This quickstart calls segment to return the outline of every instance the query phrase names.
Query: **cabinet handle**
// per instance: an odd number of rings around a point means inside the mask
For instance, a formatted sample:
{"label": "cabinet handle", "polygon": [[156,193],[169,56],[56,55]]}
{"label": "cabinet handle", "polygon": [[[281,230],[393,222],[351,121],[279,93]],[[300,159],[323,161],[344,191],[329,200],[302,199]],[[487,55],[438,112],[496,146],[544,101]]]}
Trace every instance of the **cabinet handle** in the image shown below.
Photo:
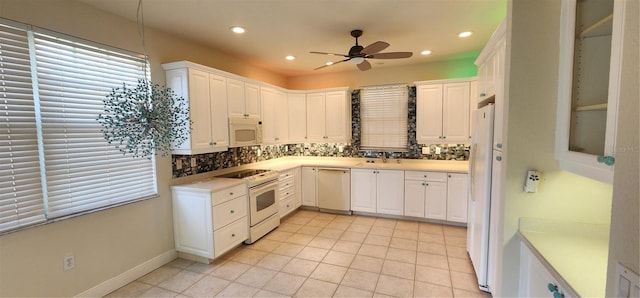
{"label": "cabinet handle", "polygon": [[427,175],[425,173],[424,178],[427,178]]}
{"label": "cabinet handle", "polygon": [[486,94],[484,93],[480,93],[481,98],[482,97],[486,96]]}
{"label": "cabinet handle", "polygon": [[429,186],[429,184],[427,183],[425,183],[425,186]]}
{"label": "cabinet handle", "polygon": [[426,184],[424,182],[420,185],[425,186],[426,186]]}
{"label": "cabinet handle", "polygon": [[449,173],[448,177],[451,178],[452,177]]}
{"label": "cabinet handle", "polygon": [[502,143],[497,143],[496,146],[498,148],[502,148],[503,147]]}
{"label": "cabinet handle", "polygon": [[597,158],[597,162],[599,163],[603,163],[606,165],[610,166],[614,165],[615,161],[615,158],[612,156],[598,156]]}
{"label": "cabinet handle", "polygon": [[446,139],[446,136],[443,136],[442,139]]}
{"label": "cabinet handle", "polygon": [[499,161],[503,160],[502,159],[502,157],[500,156],[496,156],[496,160]]}
{"label": "cabinet handle", "polygon": [[564,296],[565,295],[561,293],[556,285],[552,283],[548,283],[547,287],[549,291],[549,292],[553,293],[554,298],[563,298]]}
{"label": "cabinet handle", "polygon": [[212,146],[213,144],[213,142],[210,142],[209,145]]}

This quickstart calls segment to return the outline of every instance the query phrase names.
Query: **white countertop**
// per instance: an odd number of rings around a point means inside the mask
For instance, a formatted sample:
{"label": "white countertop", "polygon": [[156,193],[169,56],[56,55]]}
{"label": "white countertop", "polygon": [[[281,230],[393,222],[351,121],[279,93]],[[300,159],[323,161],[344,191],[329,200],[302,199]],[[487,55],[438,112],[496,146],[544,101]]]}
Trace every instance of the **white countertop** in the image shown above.
{"label": "white countertop", "polygon": [[[382,159],[362,158],[330,157],[287,156],[275,159],[257,162],[236,167],[228,168],[200,174],[172,179],[172,185],[179,185],[209,179],[215,176],[224,174],[243,169],[268,169],[278,171],[283,171],[302,166],[329,167],[363,168],[376,169],[423,171],[445,172],[452,173],[468,173],[468,161],[440,160],[402,159],[389,159],[384,163]],[[376,162],[373,163],[367,163],[367,160]]]}
{"label": "white countertop", "polygon": [[606,279],[608,257],[609,225],[584,223],[561,222],[521,217],[519,231],[528,246],[537,252],[560,277],[581,297],[605,297]]}
{"label": "white countertop", "polygon": [[223,189],[246,183],[245,180],[229,178],[205,178],[205,179],[193,181],[187,184],[183,184],[175,185],[171,186],[172,189],[187,189],[191,191],[201,192],[214,192]]}

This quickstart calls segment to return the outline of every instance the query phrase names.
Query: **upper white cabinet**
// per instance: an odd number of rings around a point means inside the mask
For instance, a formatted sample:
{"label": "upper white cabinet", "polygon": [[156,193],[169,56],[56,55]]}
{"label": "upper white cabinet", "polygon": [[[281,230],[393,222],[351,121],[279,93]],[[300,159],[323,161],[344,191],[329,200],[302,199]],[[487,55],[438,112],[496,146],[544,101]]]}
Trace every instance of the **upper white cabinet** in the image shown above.
{"label": "upper white cabinet", "polygon": [[279,90],[267,87],[261,87],[260,96],[262,103],[262,120],[263,144],[279,144],[286,143],[289,139],[288,134],[289,128],[287,105],[288,106],[287,94]]}
{"label": "upper white cabinet", "polygon": [[346,142],[350,140],[350,130],[351,126],[350,113],[350,101],[348,101],[348,93],[346,89],[345,90],[306,93],[306,108],[307,138],[306,142]]}
{"label": "upper white cabinet", "polygon": [[417,102],[417,118],[416,135],[418,143],[423,144],[458,143],[470,143],[470,137],[469,127],[470,119],[470,80],[467,79],[463,80],[449,80],[416,82]]}
{"label": "upper white cabinet", "polygon": [[260,89],[258,85],[234,79],[228,79],[227,85],[228,101],[228,116],[231,117],[254,118],[260,118],[261,114]]}
{"label": "upper white cabinet", "polygon": [[614,164],[615,129],[617,120],[621,53],[622,49],[622,29],[624,13],[624,1],[584,1],[568,0],[562,2],[560,61],[556,143],[556,156],[562,169],[612,184]]}
{"label": "upper white cabinet", "polygon": [[395,215],[403,215],[404,205],[404,171],[390,170],[362,169],[351,169],[351,210],[357,211]]}
{"label": "upper white cabinet", "polygon": [[287,95],[288,121],[288,134],[290,143],[303,143],[307,141],[307,119],[306,100],[306,96],[304,93],[290,92]]}
{"label": "upper white cabinet", "polygon": [[163,65],[166,71],[166,85],[178,95],[188,101],[190,119],[192,124],[190,133],[182,144],[174,147],[173,153],[191,155],[228,150],[229,143],[227,112],[226,78],[209,72],[182,64]]}

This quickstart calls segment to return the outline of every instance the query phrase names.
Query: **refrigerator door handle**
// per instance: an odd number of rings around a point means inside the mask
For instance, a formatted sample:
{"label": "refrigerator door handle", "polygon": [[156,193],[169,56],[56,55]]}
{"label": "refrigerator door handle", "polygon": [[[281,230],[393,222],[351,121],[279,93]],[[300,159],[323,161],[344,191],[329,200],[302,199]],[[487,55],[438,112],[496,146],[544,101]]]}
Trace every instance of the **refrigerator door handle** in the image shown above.
{"label": "refrigerator door handle", "polygon": [[470,196],[472,201],[475,201],[474,193],[475,183],[474,171],[475,165],[475,158],[477,148],[477,144],[472,144],[472,146],[470,156],[470,161],[469,166],[470,164],[469,173],[470,185],[469,190]]}

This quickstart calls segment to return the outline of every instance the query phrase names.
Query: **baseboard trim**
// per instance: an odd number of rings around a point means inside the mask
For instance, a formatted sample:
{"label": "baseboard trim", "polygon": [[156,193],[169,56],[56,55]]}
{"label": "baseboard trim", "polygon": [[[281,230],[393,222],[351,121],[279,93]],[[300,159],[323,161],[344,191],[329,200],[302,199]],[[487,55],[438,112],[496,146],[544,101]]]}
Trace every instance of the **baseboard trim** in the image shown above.
{"label": "baseboard trim", "polygon": [[120,274],[97,285],[75,296],[76,297],[102,297],[116,290],[158,268],[168,263],[177,258],[177,252],[173,249],[163,253]]}

